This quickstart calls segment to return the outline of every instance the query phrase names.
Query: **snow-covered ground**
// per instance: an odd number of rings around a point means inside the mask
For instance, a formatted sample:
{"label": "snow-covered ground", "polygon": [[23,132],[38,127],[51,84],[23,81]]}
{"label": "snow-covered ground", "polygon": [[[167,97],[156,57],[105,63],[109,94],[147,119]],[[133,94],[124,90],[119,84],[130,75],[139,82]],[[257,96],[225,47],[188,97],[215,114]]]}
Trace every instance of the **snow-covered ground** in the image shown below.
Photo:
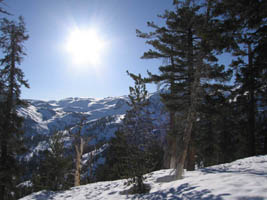
{"label": "snow-covered ground", "polygon": [[51,199],[56,200],[83,200],[87,199],[96,200],[105,200],[141,199],[158,200],[209,200],[267,200],[267,155],[263,156],[252,157],[238,160],[234,162],[197,170],[193,172],[186,172],[183,180],[171,181],[171,170],[162,170],[153,172],[147,175],[146,183],[150,184],[151,188],[150,192],[148,194],[138,195],[124,195],[120,193],[126,190],[130,187],[125,184],[127,180],[122,180],[102,182],[95,183],[72,188],[66,191],[56,192],[43,191],[35,193],[21,199],[22,200],[28,200],[32,199],[39,200],[47,200]]}

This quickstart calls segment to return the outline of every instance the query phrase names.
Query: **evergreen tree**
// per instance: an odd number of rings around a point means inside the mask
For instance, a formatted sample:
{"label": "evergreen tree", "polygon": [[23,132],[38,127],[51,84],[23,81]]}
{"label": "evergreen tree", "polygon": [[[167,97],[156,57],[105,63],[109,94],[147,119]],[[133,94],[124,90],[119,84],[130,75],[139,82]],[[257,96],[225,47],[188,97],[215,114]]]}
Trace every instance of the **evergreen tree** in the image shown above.
{"label": "evergreen tree", "polygon": [[266,12],[267,6],[267,1],[251,0],[245,1],[241,0],[235,1],[223,0],[221,4],[225,28],[232,41],[233,47],[231,52],[237,58],[232,62],[232,66],[235,71],[236,79],[235,83],[236,87],[235,93],[236,93],[240,114],[245,117],[240,117],[240,126],[244,128],[243,134],[246,139],[246,154],[243,156],[254,156],[257,152],[256,146],[257,134],[260,132],[256,126],[257,120],[262,113],[259,109],[258,105],[264,103],[264,98],[262,98],[266,93],[266,71],[267,67],[266,56],[266,40],[267,34],[266,23],[267,16]]}
{"label": "evergreen tree", "polygon": [[130,143],[141,145],[139,147],[141,149],[147,139],[151,137],[151,135],[153,128],[152,120],[150,117],[150,113],[147,106],[149,105],[148,94],[145,83],[140,74],[138,76],[131,73],[130,74],[127,70],[128,75],[133,79],[135,83],[134,87],[129,87],[130,94],[128,95],[129,99],[128,105],[129,105],[131,109],[127,112],[123,122],[123,128],[125,132],[132,136]]}
{"label": "evergreen tree", "polygon": [[219,82],[229,80],[230,72],[225,72],[224,67],[216,63],[218,60],[214,54],[219,47],[217,41],[219,36],[218,21],[216,17],[213,13],[215,1],[208,1],[199,2],[187,0],[188,1],[174,1],[175,11],[166,11],[162,18],[166,20],[166,26],[162,27],[157,26],[152,22],[148,23],[148,26],[156,30],[148,34],[137,31],[139,37],[147,39],[147,43],[153,46],[154,49],[144,53],[143,58],[147,59],[156,58],[162,58],[166,60],[168,64],[159,67],[161,74],[157,75],[149,73],[150,77],[146,80],[158,83],[163,83],[168,88],[161,95],[163,101],[170,113],[170,119],[171,125],[168,137],[173,141],[169,149],[171,155],[170,164],[170,168],[176,168],[176,178],[181,178],[192,135],[194,124],[197,118],[199,105],[203,100],[204,94],[208,89],[213,87],[210,83],[211,80],[218,82],[217,87],[221,86]]}
{"label": "evergreen tree", "polygon": [[29,87],[28,83],[24,79],[24,75],[22,71],[19,67],[22,61],[22,57],[26,55],[24,51],[23,44],[29,37],[26,33],[25,24],[22,17],[20,17],[18,22],[2,19],[0,29],[1,33],[0,38],[0,45],[4,57],[0,61],[2,67],[0,71],[1,87],[1,92],[0,96],[1,102],[1,113],[0,146],[1,150],[0,161],[0,200],[12,198],[11,192],[14,190],[15,183],[19,179],[18,175],[19,169],[16,157],[22,149],[23,151],[21,126],[22,124],[22,118],[18,116],[16,110],[18,106],[25,105],[23,101],[20,98],[21,86]]}
{"label": "evergreen tree", "polygon": [[126,160],[129,176],[134,184],[134,192],[140,193],[144,193],[147,189],[143,182],[143,174],[147,173],[150,170],[147,168],[149,160],[147,155],[147,151],[149,146],[153,139],[152,131],[153,127],[152,121],[149,115],[149,111],[147,105],[149,104],[148,99],[148,94],[145,83],[140,74],[138,76],[131,73],[127,71],[128,75],[134,80],[135,86],[129,88],[130,92],[129,97],[130,100],[128,104],[131,108],[126,114],[123,122],[123,126],[122,130],[126,136],[128,146],[126,150],[128,156]]}
{"label": "evergreen tree", "polygon": [[128,167],[129,167],[128,162],[129,156],[127,152],[128,145],[126,135],[121,131],[123,130],[117,130],[115,133],[115,137],[110,140],[106,155],[106,160],[105,165],[101,166],[101,169],[97,169],[97,179],[101,181],[114,180],[129,178]]}
{"label": "evergreen tree", "polygon": [[135,156],[132,156],[130,152],[137,151],[137,148],[131,149],[133,145],[129,146],[127,135],[123,131],[123,129],[120,129],[115,132],[115,137],[111,139],[105,155],[106,161],[104,165],[97,168],[97,181],[108,181],[112,180],[132,178],[134,174],[132,168],[140,161],[144,169],[143,173],[149,173],[149,172],[161,169],[163,160],[163,151],[161,146],[159,145],[157,140],[145,141],[149,144],[145,151],[139,151],[143,154],[140,155],[144,161],[137,160]]}
{"label": "evergreen tree", "polygon": [[106,153],[106,163],[98,171],[97,178],[101,180],[113,180],[123,178],[130,178],[129,183],[133,184],[133,187],[126,193],[142,193],[147,192],[148,188],[143,182],[143,174],[150,172],[153,170],[159,169],[162,163],[161,157],[162,153],[161,147],[157,143],[157,138],[152,132],[154,126],[150,117],[148,95],[144,81],[140,74],[137,75],[127,72],[135,82],[135,87],[130,87],[129,102],[130,110],[127,111],[123,121],[122,126],[115,134],[116,137],[112,138]]}
{"label": "evergreen tree", "polygon": [[66,150],[64,142],[64,131],[54,132],[49,141],[49,149],[41,153],[38,158],[40,158],[37,170],[33,174],[32,180],[34,191],[47,190],[51,190],[55,191],[68,189],[69,187],[73,186],[72,163],[72,157]]}
{"label": "evergreen tree", "polygon": [[[4,9],[5,8],[0,7],[0,13],[7,15],[9,15],[11,14]],[[4,0],[0,0],[0,4],[4,4]]]}
{"label": "evergreen tree", "polygon": [[239,137],[240,135],[236,128],[237,119],[236,112],[234,112],[235,106],[231,100],[232,97],[230,92],[219,89],[215,89],[214,91],[209,91],[209,93],[205,96],[200,109],[199,119],[196,121],[195,129],[198,133],[196,140],[197,152],[197,161],[200,166],[204,167],[227,162],[230,162],[238,158],[238,152],[241,151],[240,146]]}

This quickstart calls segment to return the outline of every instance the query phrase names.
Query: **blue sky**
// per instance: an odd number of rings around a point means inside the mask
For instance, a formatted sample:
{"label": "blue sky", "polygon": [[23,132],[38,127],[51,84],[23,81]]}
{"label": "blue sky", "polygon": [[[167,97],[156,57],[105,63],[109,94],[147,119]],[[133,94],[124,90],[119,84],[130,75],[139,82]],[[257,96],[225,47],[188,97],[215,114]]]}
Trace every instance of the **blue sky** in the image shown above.
{"label": "blue sky", "polygon": [[[25,44],[27,54],[21,66],[30,85],[30,89],[23,88],[22,93],[23,98],[50,100],[53,99],[60,99],[68,97],[94,97],[98,98],[110,96],[128,95],[128,86],[134,84],[126,74],[126,70],[135,73],[140,73],[145,75],[147,70],[156,72],[161,61],[154,60],[144,60],[140,59],[144,51],[148,50],[149,46],[145,44],[145,40],[136,37],[136,28],[146,32],[150,30],[146,25],[146,21],[154,21],[157,23],[162,23],[157,15],[163,13],[165,9],[172,9],[172,0],[22,0],[6,0],[4,8],[15,16],[10,18],[16,19],[20,14],[24,17],[28,34],[31,36]],[[83,29],[90,28],[97,30],[98,34],[107,44],[101,55],[101,63],[93,67],[88,64],[81,69],[72,62],[72,57],[66,49],[66,43],[70,34],[75,28],[79,28]],[[155,87],[151,86],[148,90],[153,91]]]}

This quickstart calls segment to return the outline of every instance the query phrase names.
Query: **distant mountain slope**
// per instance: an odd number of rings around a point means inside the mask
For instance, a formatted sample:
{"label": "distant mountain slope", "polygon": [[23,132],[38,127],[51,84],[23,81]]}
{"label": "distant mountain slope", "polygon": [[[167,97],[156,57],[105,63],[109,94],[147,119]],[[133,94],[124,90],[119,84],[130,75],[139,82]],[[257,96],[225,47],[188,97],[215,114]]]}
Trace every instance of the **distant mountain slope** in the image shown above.
{"label": "distant mountain slope", "polygon": [[[129,107],[127,103],[129,97],[125,96],[118,97],[109,97],[101,99],[87,98],[67,98],[62,100],[56,101],[27,100],[29,104],[29,106],[25,108],[19,108],[18,112],[24,119],[24,126],[25,136],[27,139],[27,145],[30,151],[26,156],[27,160],[31,159],[31,157],[39,152],[48,148],[47,143],[49,136],[55,132],[55,131],[69,129],[74,130],[78,123],[84,118],[85,125],[83,129],[83,134],[94,135],[95,139],[91,142],[96,143],[100,141],[103,143],[113,137],[115,132],[121,124],[121,121]],[[148,107],[151,113],[151,117],[154,121],[155,127],[162,125],[160,124],[166,122],[166,117],[164,114],[163,106],[158,93],[150,94],[150,103]]]}
{"label": "distant mountain slope", "polygon": [[251,157],[228,163],[206,168],[191,172],[185,172],[185,179],[174,181],[169,181],[171,170],[164,170],[156,171],[146,175],[146,183],[150,184],[151,188],[150,192],[148,194],[140,195],[122,195],[121,192],[130,188],[125,184],[126,180],[111,181],[95,183],[72,188],[70,190],[58,192],[43,191],[35,193],[21,199],[22,200],[47,200],[51,199],[56,200],[84,200],[88,199],[95,200],[141,199],[154,200],[267,200],[267,155],[263,156]]}
{"label": "distant mountain slope", "polygon": [[82,117],[85,117],[87,122],[88,122],[109,116],[121,115],[125,114],[125,113],[128,108],[126,95],[121,97],[116,97],[114,98],[110,97],[102,99],[84,98],[69,98],[57,101],[51,101],[29,100],[28,101],[30,105],[26,108],[19,108],[19,114],[25,118],[25,128],[26,136],[30,136],[38,134],[48,134],[55,130],[59,130],[76,125],[80,121]]}

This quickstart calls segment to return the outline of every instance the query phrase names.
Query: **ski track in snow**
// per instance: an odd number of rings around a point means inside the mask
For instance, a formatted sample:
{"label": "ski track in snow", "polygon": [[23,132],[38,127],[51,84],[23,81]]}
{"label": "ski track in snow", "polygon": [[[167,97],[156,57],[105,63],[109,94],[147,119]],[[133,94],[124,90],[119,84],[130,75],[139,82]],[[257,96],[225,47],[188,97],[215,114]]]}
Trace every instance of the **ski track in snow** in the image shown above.
{"label": "ski track in snow", "polygon": [[125,199],[142,200],[267,200],[267,155],[263,156],[257,156],[238,160],[231,163],[223,164],[201,169],[191,172],[185,172],[184,179],[170,182],[172,170],[159,170],[146,175],[146,183],[150,184],[151,188],[150,192],[148,194],[130,195],[122,195],[121,192],[131,188],[125,184],[127,180],[123,180],[100,182],[71,188],[70,190],[58,192],[43,191],[35,193],[21,199],[22,200],[84,200],[88,199],[97,200],[121,200]]}

